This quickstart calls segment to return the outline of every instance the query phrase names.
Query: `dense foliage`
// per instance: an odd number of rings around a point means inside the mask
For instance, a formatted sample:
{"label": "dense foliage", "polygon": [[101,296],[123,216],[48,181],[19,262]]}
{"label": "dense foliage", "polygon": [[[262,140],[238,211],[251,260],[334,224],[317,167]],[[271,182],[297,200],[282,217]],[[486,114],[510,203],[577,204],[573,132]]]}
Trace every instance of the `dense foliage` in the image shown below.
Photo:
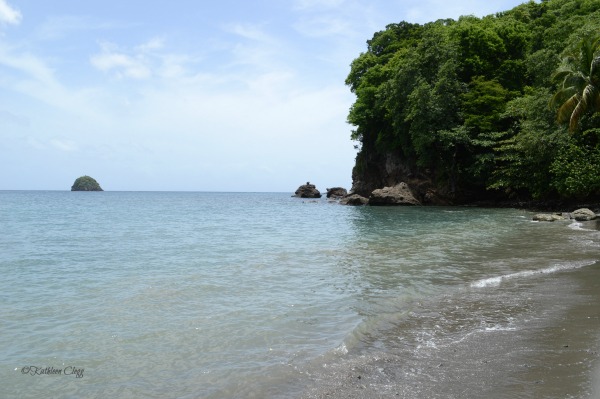
{"label": "dense foliage", "polygon": [[456,20],[440,20],[423,25],[402,22],[389,25],[367,41],[367,50],[354,60],[346,82],[357,97],[349,112],[348,121],[355,126],[351,138],[360,142],[354,175],[365,174],[379,154],[394,153],[406,161],[414,171],[424,171],[448,193],[468,192],[491,193],[502,198],[587,198],[600,195],[600,55],[600,0],[543,0],[522,4],[509,11],[481,18],[465,16]]}
{"label": "dense foliage", "polygon": [[98,182],[93,178],[89,176],[82,176],[77,178],[71,188],[71,191],[103,191]]}

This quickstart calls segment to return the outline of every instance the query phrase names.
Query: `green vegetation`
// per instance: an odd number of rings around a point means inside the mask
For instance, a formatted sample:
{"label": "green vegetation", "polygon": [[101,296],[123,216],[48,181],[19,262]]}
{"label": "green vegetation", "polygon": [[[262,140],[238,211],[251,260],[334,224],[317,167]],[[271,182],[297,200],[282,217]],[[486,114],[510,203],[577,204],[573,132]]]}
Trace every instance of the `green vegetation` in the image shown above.
{"label": "green vegetation", "polygon": [[346,83],[357,97],[348,114],[348,122],[355,126],[351,136],[361,144],[353,174],[356,180],[372,179],[378,166],[385,162],[386,154],[392,154],[404,160],[412,175],[425,175],[434,182],[437,189],[457,198],[470,192],[471,199],[491,194],[498,199],[587,199],[600,197],[600,0],[543,0],[523,4],[511,10],[482,18],[467,16],[454,20],[440,20],[423,25],[403,22],[389,25],[367,42],[367,51],[354,60]]}
{"label": "green vegetation", "polygon": [[99,184],[95,179],[91,177],[86,175],[87,176],[82,176],[76,179],[74,183],[71,188],[71,191],[103,191]]}

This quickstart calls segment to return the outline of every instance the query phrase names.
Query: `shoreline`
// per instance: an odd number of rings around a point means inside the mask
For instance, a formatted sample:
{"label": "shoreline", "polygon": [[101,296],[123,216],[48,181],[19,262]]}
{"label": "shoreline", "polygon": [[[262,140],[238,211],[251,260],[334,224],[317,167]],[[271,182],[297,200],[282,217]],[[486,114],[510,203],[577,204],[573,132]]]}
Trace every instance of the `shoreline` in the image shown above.
{"label": "shoreline", "polygon": [[[385,344],[385,349],[353,351],[335,364],[320,367],[313,371],[309,387],[299,397],[303,399],[342,398],[387,398],[392,397],[409,399],[424,398],[538,398],[591,398],[600,397],[600,280],[600,261],[592,265],[513,284],[490,291],[489,298],[499,295],[523,309],[512,320],[490,325],[491,327],[464,330],[445,344],[416,349],[394,343],[403,332],[401,324],[383,333],[390,341]],[[461,299],[467,309],[486,308],[488,317],[493,318],[503,311],[499,305],[487,303],[484,297],[467,291]],[[426,309],[422,312],[435,312],[435,309]]]}

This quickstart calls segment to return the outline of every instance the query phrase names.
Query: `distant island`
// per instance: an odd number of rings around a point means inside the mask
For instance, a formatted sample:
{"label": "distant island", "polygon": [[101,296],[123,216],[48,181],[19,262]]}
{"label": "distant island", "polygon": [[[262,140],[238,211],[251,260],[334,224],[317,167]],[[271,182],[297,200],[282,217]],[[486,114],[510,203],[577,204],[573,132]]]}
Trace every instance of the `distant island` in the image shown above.
{"label": "distant island", "polygon": [[71,191],[103,191],[103,190],[97,181],[93,178],[89,176],[85,175],[77,178],[71,188]]}

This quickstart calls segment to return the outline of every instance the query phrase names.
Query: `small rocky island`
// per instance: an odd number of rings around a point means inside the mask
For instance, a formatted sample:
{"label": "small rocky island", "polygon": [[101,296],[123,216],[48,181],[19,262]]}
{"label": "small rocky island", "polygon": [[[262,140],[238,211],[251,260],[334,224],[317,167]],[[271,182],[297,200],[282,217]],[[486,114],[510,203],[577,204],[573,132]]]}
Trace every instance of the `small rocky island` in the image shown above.
{"label": "small rocky island", "polygon": [[321,198],[321,193],[317,190],[315,185],[310,183],[311,182],[307,182],[306,184],[300,186],[295,192],[294,197],[305,198]]}
{"label": "small rocky island", "polygon": [[89,176],[85,175],[77,178],[71,188],[71,191],[103,191],[98,182],[93,178]]}

